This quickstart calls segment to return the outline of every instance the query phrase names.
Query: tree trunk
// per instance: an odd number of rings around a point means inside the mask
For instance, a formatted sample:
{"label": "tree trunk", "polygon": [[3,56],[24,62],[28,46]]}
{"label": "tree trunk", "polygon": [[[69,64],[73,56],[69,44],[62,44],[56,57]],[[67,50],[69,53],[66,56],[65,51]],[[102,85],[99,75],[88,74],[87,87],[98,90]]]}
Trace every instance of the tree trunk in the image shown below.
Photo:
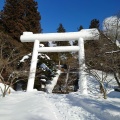
{"label": "tree trunk", "polygon": [[103,94],[104,99],[107,99],[106,90],[104,87],[104,86],[101,82],[100,84],[100,93],[104,93]]}
{"label": "tree trunk", "polygon": [[120,83],[119,79],[116,74],[116,72],[113,72],[114,74],[115,79],[119,87],[120,87]]}
{"label": "tree trunk", "polygon": [[69,76],[70,69],[70,65],[67,71],[66,79],[65,80],[65,84],[66,92],[68,92],[68,85],[67,84]]}

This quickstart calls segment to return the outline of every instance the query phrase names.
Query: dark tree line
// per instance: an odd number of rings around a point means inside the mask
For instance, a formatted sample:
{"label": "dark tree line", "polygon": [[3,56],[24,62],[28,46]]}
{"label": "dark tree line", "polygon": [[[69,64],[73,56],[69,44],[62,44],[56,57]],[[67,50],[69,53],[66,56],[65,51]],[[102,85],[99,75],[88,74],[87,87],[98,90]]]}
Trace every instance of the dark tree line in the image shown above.
{"label": "dark tree line", "polygon": [[14,39],[18,40],[19,42],[20,36],[22,33],[22,32],[26,31],[30,31],[36,33],[36,32],[40,32],[42,31],[40,23],[41,18],[40,13],[37,11],[38,7],[37,9],[38,3],[33,0],[6,0],[2,11],[0,13],[0,31],[3,31],[9,35]]}

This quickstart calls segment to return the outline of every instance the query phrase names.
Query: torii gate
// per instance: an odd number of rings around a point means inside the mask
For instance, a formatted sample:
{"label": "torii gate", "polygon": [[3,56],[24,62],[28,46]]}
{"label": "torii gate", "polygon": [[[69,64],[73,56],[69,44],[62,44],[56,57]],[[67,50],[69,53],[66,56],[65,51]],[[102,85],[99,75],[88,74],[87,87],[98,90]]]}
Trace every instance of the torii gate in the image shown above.
{"label": "torii gate", "polygon": [[[78,32],[74,32],[56,33],[46,33],[34,34],[31,32],[23,32],[23,34],[20,38],[21,42],[34,42],[33,52],[32,57],[30,69],[29,78],[28,77],[27,91],[31,91],[33,90],[35,77],[36,71],[37,62],[38,52],[63,52],[78,51],[79,53],[79,86],[79,90],[81,93],[82,94],[87,94],[87,81],[85,73],[85,61],[84,44],[84,40],[98,40],[99,38],[99,34],[98,30],[94,28],[95,29],[82,29],[82,30]],[[39,44],[40,42],[57,41],[69,41],[72,40],[78,40],[78,46],[68,46],[50,47],[40,47],[39,49]]]}

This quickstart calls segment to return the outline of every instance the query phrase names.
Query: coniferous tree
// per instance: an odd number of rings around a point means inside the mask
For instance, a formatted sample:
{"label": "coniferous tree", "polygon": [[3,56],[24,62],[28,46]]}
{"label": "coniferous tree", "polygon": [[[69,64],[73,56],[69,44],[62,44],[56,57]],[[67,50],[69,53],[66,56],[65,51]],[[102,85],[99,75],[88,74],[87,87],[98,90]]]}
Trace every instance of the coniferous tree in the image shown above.
{"label": "coniferous tree", "polygon": [[0,14],[0,32],[3,31],[3,24],[1,19],[2,17],[2,13],[3,13],[1,9]]}
{"label": "coniferous tree", "polygon": [[[54,43],[57,43],[57,46],[68,46],[69,44],[69,42],[68,41],[64,41],[60,42],[62,41],[58,41]],[[66,32],[66,31],[62,24],[60,23],[58,28],[57,29],[58,34],[59,33],[63,33]]]}
{"label": "coniferous tree", "polygon": [[[76,29],[79,31],[81,30],[84,29],[82,25],[80,25],[79,28]],[[78,45],[78,40],[74,40],[76,41],[73,41],[73,45]]]}
{"label": "coniferous tree", "polygon": [[[67,59],[67,57],[71,54],[67,53],[61,52],[63,53],[59,53],[58,56],[59,58],[58,59],[62,61],[63,61],[64,64],[65,62]],[[69,46],[70,45],[69,41],[57,41],[56,44],[57,42],[57,46]],[[65,33],[66,31],[62,24],[60,22],[58,29],[57,27],[57,32],[60,33]]]}
{"label": "coniferous tree", "polygon": [[[99,20],[95,19],[94,19],[92,20],[91,20],[89,28],[97,28],[99,31],[99,25],[100,27]],[[86,41],[85,46],[86,48],[91,49],[91,47],[98,46],[97,42],[93,40],[94,41]]]}
{"label": "coniferous tree", "polygon": [[41,27],[39,22],[41,19],[41,17],[38,11],[37,10],[37,2],[36,2],[33,0],[6,0],[5,3],[4,7],[2,11],[2,15],[0,16],[1,18],[0,17],[1,21],[2,26],[3,24],[4,32],[5,32],[9,34],[13,38],[18,40],[19,42],[20,35],[23,33],[21,32],[27,31],[36,32],[34,33],[39,32],[41,32]]}
{"label": "coniferous tree", "polygon": [[83,26],[81,24],[78,29],[78,31],[82,30],[83,28]]}
{"label": "coniferous tree", "polygon": [[91,20],[91,22],[89,28],[95,28],[99,29],[100,23],[99,25],[99,20],[95,19]]}
{"label": "coniferous tree", "polygon": [[62,24],[60,22],[58,29],[57,27],[57,32],[62,33],[62,32],[66,32],[66,31]]}
{"label": "coniferous tree", "polygon": [[[65,60],[62,60],[62,61],[66,60],[64,59],[68,57],[67,56],[70,54],[66,53],[68,54],[61,52],[63,53],[49,53],[50,58],[52,58],[58,65],[58,63],[61,59],[61,58]],[[69,44],[69,42],[67,41],[55,41],[54,43],[58,46],[68,46]],[[66,31],[62,24],[60,23],[58,28],[57,29],[58,34],[59,33],[63,33],[66,32]]]}

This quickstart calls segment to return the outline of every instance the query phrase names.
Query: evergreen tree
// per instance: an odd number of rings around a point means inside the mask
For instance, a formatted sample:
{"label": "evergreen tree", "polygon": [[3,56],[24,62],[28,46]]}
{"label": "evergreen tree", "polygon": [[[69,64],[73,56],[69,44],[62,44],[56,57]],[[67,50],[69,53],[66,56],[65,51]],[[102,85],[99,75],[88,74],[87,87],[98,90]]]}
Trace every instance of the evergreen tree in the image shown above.
{"label": "evergreen tree", "polygon": [[78,31],[82,30],[83,28],[83,26],[81,24],[78,29]]}
{"label": "evergreen tree", "polygon": [[[67,60],[66,59],[69,55],[69,53],[65,53],[64,52],[60,53],[50,53],[48,54],[52,60],[54,60],[57,65],[61,59],[62,64],[63,63]],[[69,46],[70,45],[68,41],[52,41],[58,46]],[[62,24],[60,23],[58,28],[57,29],[58,34],[59,33],[63,33],[66,32],[66,31]]]}
{"label": "evergreen tree", "polygon": [[2,18],[2,13],[3,13],[1,9],[0,14],[0,32],[3,31],[3,26],[1,18]]}
{"label": "evergreen tree", "polygon": [[8,33],[11,37],[18,40],[19,42],[20,35],[25,31],[30,31],[35,33],[37,32],[41,32],[41,27],[39,22],[41,19],[41,17],[38,11],[37,10],[37,2],[36,2],[33,0],[6,0],[5,3],[4,7],[2,11],[2,15],[0,16],[1,21],[0,22],[3,26],[4,30],[4,32]]}
{"label": "evergreen tree", "polygon": [[66,31],[62,24],[60,22],[58,29],[57,27],[57,32],[62,33],[62,32],[66,32]]}
{"label": "evergreen tree", "polygon": [[[71,56],[70,55],[70,53],[66,52],[68,53],[65,52],[60,53],[58,55],[58,59],[62,61],[62,63],[65,63],[67,61],[67,57]],[[56,44],[57,42],[57,46],[69,46],[70,45],[69,41],[57,41]],[[57,32],[60,33],[65,33],[66,31],[62,24],[60,22],[58,29],[57,27]]]}
{"label": "evergreen tree", "polygon": [[95,28],[99,29],[100,23],[99,25],[99,20],[95,19],[91,20],[91,22],[89,28]]}
{"label": "evergreen tree", "polygon": [[[60,42],[62,41],[58,41],[54,43],[58,44],[56,45],[59,46],[68,46],[69,44],[69,42],[68,41],[64,41]],[[58,34],[59,33],[63,33],[66,32],[66,31],[62,24],[60,23],[58,28],[57,29]]]}
{"label": "evergreen tree", "polygon": [[[84,29],[82,25],[80,25],[79,28],[76,29],[79,31],[81,30]],[[74,40],[76,41],[73,41],[73,45],[78,45],[78,40]]]}

